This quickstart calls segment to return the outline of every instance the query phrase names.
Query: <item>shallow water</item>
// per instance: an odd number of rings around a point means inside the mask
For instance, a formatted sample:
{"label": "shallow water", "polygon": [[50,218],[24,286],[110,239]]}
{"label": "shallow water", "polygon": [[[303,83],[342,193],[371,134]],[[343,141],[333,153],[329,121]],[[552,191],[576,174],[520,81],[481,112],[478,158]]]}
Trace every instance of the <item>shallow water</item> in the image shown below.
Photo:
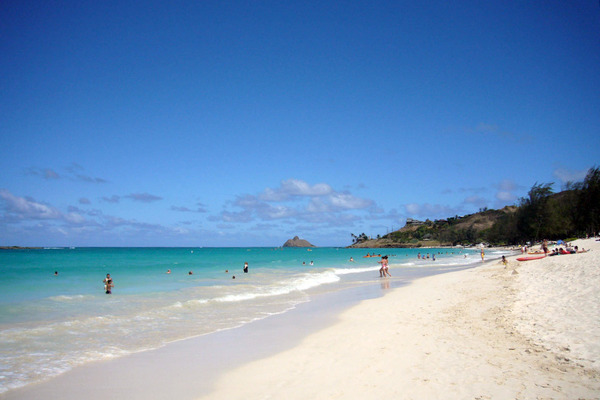
{"label": "shallow water", "polygon": [[[54,376],[88,362],[116,357],[163,346],[167,343],[236,327],[290,310],[319,293],[379,284],[377,258],[362,258],[366,252],[379,254],[383,249],[301,248],[80,248],[74,249],[0,250],[0,268],[4,278],[0,284],[0,393]],[[477,264],[481,260],[474,250],[422,249],[386,249],[390,257],[391,272],[397,282]],[[113,294],[105,294],[102,280],[109,272],[114,280]],[[437,261],[416,259],[418,252],[436,254]],[[249,273],[242,273],[244,262],[249,262]],[[489,254],[498,257],[506,253]]]}

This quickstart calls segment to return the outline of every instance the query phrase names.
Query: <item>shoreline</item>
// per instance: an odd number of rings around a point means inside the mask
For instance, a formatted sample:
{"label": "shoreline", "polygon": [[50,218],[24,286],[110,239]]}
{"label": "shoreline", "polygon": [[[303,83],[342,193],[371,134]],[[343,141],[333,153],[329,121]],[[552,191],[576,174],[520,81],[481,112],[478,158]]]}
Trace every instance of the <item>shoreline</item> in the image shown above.
{"label": "shoreline", "polygon": [[[597,293],[598,273],[597,266],[600,259],[600,244],[591,240],[578,241],[579,247],[592,248],[592,252],[520,263],[511,255],[507,269],[498,261],[490,261],[476,268],[419,279],[378,299],[365,301],[340,315],[339,322],[304,339],[300,345],[288,351],[237,368],[220,379],[214,392],[198,399],[322,398],[439,399],[474,398],[540,398],[563,399],[600,397],[600,371],[597,359],[586,360],[579,358],[566,347],[558,348],[542,340],[523,333],[524,328],[538,324],[538,317],[529,313],[527,309],[515,309],[515,305],[525,300],[535,303],[539,292],[526,286],[552,263],[567,264],[563,276],[581,269],[593,273],[589,280],[575,281],[569,288],[576,290],[581,286],[591,285],[589,293]],[[555,314],[552,322],[568,341],[572,328],[562,317],[570,312],[571,305],[561,307],[568,299],[560,299],[565,301],[545,311]],[[600,330],[599,308],[593,308],[591,331],[583,331],[593,354],[597,354],[599,343],[594,337]],[[560,281],[555,287],[543,282],[545,290],[553,291],[562,285]],[[547,304],[545,298],[540,304],[542,311]],[[597,304],[598,294],[590,301]],[[551,270],[546,278],[553,279]]]}
{"label": "shoreline", "polygon": [[[506,270],[499,260],[490,260],[473,267],[414,280],[407,285],[400,279],[381,279],[380,295],[367,296],[367,300],[353,301],[351,296],[340,296],[349,303],[322,308],[320,301],[338,302],[333,296],[300,305],[299,310],[262,320],[248,326],[173,343],[159,349],[135,354],[128,357],[77,368],[47,382],[5,393],[0,398],[17,399],[56,397],[67,399],[110,397],[120,399],[173,398],[182,399],[345,398],[349,399],[378,398],[389,399],[454,398],[600,398],[600,372],[597,360],[586,361],[575,356],[577,345],[568,350],[545,344],[546,339],[524,334],[528,325],[541,323],[530,317],[538,292],[528,293],[529,278],[539,279],[540,271],[550,270],[545,278],[552,280],[557,271],[547,267],[554,263],[559,272],[563,262],[570,264],[568,272],[591,263],[600,263],[600,242],[588,244],[589,240],[579,247],[593,248],[591,253],[561,256],[520,263],[511,255]],[[599,273],[569,285],[590,284],[593,294]],[[560,318],[555,331],[574,330],[560,323],[561,308],[555,306],[551,311]],[[596,317],[600,311],[596,306],[591,315],[594,330],[600,331]],[[552,286],[544,279],[541,283],[544,290]],[[579,335],[589,337],[591,333],[584,331]],[[582,319],[575,316],[575,324]]]}
{"label": "shoreline", "polygon": [[[293,250],[274,256],[269,249],[255,249],[255,258],[260,261],[277,259],[273,268],[255,269],[249,275],[241,275],[233,282],[220,267],[214,267],[210,262],[248,256],[246,250],[222,249],[192,252],[175,250],[115,249],[64,249],[58,252],[38,250],[33,256],[23,253],[22,258],[34,257],[36,264],[50,266],[41,282],[48,282],[31,292],[31,298],[42,297],[45,309],[37,313],[36,300],[26,312],[31,311],[31,322],[39,318],[40,323],[26,323],[11,331],[4,326],[4,342],[4,373],[0,378],[0,393],[9,392],[52,380],[76,368],[162,347],[177,340],[183,340],[255,323],[260,319],[293,310],[295,305],[329,292],[335,292],[358,285],[380,286],[377,271],[380,266],[374,259],[359,259],[356,252],[339,249],[319,249],[307,256],[306,250]],[[406,262],[389,283],[393,287],[399,282],[404,283],[418,275],[435,273],[440,270],[460,268],[467,261],[455,256],[438,266],[433,263],[417,263],[416,256],[400,252],[397,260]],[[89,265],[108,273],[100,264],[111,257],[117,261],[110,271],[116,274],[120,286],[115,296],[105,297],[103,291],[92,296],[85,295],[97,291],[97,285],[61,285],[80,275],[82,282],[96,282],[96,274],[89,268],[78,269],[78,265]],[[162,264],[194,258],[206,261],[190,279],[187,272],[193,268],[172,266],[174,274],[165,274]],[[14,273],[14,284],[5,282],[4,298],[19,299],[19,283],[40,276],[39,271],[33,269],[29,277]],[[300,260],[316,257],[315,268],[300,266]],[[167,283],[166,291],[146,295],[147,289],[158,288],[158,284]],[[323,302],[323,309],[335,306],[337,299]],[[60,263],[60,277],[51,274]],[[358,257],[352,264],[349,260],[351,255]],[[365,297],[359,292],[356,302]],[[144,271],[144,265],[152,265],[150,269]],[[26,319],[29,314],[21,314],[21,319]],[[182,278],[177,272],[186,272]]]}
{"label": "shoreline", "polygon": [[54,398],[58,395],[62,400],[103,399],[107,396],[106,385],[110,382],[110,397],[118,399],[193,399],[202,394],[206,395],[212,392],[214,383],[231,368],[273,355],[294,347],[305,337],[335,323],[340,313],[366,299],[378,298],[391,288],[407,284],[402,278],[383,286],[375,280],[371,284],[352,287],[332,292],[315,293],[313,300],[299,304],[292,310],[244,325],[207,334],[171,342],[160,348],[134,353],[123,357],[95,362],[79,366],[48,380],[13,389],[1,394],[0,399],[25,399]]}

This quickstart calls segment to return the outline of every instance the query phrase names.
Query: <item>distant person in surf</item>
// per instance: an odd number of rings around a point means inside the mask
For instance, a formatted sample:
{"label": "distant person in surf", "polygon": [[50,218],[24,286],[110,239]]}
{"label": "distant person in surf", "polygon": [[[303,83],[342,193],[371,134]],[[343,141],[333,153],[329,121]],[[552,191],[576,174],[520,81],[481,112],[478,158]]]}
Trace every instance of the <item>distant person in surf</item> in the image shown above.
{"label": "distant person in surf", "polygon": [[110,275],[111,274],[107,274],[105,279],[103,280],[105,292],[107,294],[111,294],[112,292],[112,287],[114,287],[113,281]]}
{"label": "distant person in surf", "polygon": [[245,262],[244,264],[243,271],[244,273],[248,273],[249,268],[248,263],[249,262]]}

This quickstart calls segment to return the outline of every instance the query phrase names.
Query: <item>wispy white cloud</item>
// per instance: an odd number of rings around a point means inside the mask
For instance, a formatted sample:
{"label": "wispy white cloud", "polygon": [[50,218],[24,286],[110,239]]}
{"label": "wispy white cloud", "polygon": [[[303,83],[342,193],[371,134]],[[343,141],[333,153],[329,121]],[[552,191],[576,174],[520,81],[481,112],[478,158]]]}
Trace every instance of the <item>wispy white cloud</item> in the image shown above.
{"label": "wispy white cloud", "polygon": [[443,218],[454,215],[463,213],[463,209],[459,207],[450,207],[445,205],[425,203],[424,204],[410,203],[404,206],[408,216],[414,217],[434,219]]}
{"label": "wispy white cloud", "polygon": [[47,168],[31,167],[26,169],[25,175],[37,176],[47,180],[52,180],[67,179],[75,181],[98,184],[103,184],[108,182],[106,179],[90,176],[84,173],[85,169],[80,164],[73,163],[62,170],[64,171],[60,173],[54,168]]}
{"label": "wispy white cloud", "polygon": [[60,175],[57,172],[50,168],[44,168],[30,167],[25,171],[25,175],[37,176],[48,180],[56,180],[60,179]]}
{"label": "wispy white cloud", "polygon": [[159,244],[163,238],[183,237],[190,234],[190,230],[179,226],[166,226],[159,224],[154,224],[105,214],[100,210],[86,210],[70,205],[65,212],[51,205],[41,202],[29,197],[23,197],[15,195],[6,189],[0,189],[0,222],[3,226],[4,233],[16,237],[25,237],[32,241],[36,240],[38,245],[48,245],[51,240],[66,240],[68,244],[87,240],[89,245],[96,245],[100,243],[109,243],[116,244],[115,240],[126,240],[125,244],[130,245],[136,243],[142,244],[145,239],[152,238]]}
{"label": "wispy white cloud", "polygon": [[473,128],[466,129],[466,131],[479,135],[484,135],[486,136],[493,135],[505,140],[516,140],[522,142],[530,141],[533,138],[529,135],[524,133],[517,133],[501,128],[499,125],[491,123],[482,122]]}
{"label": "wispy white cloud", "polygon": [[262,201],[277,202],[285,201],[295,197],[312,197],[329,195],[334,192],[330,185],[324,183],[320,183],[313,185],[311,185],[306,182],[292,178],[281,182],[281,185],[277,188],[266,188],[265,191],[258,196]]}
{"label": "wispy white cloud", "polygon": [[120,201],[120,196],[115,195],[111,195],[113,196],[107,197],[106,196],[102,197],[102,199],[103,201],[109,203],[119,203]]}
{"label": "wispy white cloud", "polygon": [[147,193],[133,193],[125,196],[123,197],[128,198],[138,202],[146,203],[150,203],[162,200],[162,197],[161,197]]}
{"label": "wispy white cloud", "polygon": [[170,210],[179,212],[200,213],[205,213],[207,212],[206,207],[205,205],[199,202],[198,201],[196,209],[192,209],[185,206],[171,206]]}
{"label": "wispy white cloud", "polygon": [[15,196],[6,189],[0,189],[0,199],[2,199],[4,213],[1,218],[5,222],[10,223],[29,222],[37,220],[52,220],[62,222],[69,224],[80,224],[86,221],[85,217],[75,209],[70,210],[69,212],[65,213],[50,205],[44,204],[28,197]]}
{"label": "wispy white cloud", "polygon": [[575,183],[580,182],[584,180],[588,171],[589,170],[572,170],[564,168],[558,168],[553,171],[553,176],[560,181],[563,185],[569,182]]}
{"label": "wispy white cloud", "polygon": [[[158,196],[147,193],[132,193],[127,195],[121,196],[117,195],[113,195],[109,197],[105,196],[101,198],[103,202],[110,203],[114,203],[112,204],[120,203],[121,199],[129,199],[137,202],[148,203],[156,202],[162,200],[163,198]],[[181,210],[175,210],[178,211],[183,211]]]}
{"label": "wispy white cloud", "polygon": [[336,191],[329,184],[319,183],[312,185],[304,181],[296,179],[289,179],[281,182],[279,186],[274,188],[267,188],[262,192],[256,195],[246,194],[238,196],[231,206],[243,210],[237,211],[226,210],[221,213],[220,219],[227,222],[241,222],[287,220],[293,222],[308,221],[324,225],[335,221],[339,224],[346,223],[356,220],[356,216],[347,213],[357,211],[364,211],[374,207],[375,203],[371,200],[358,197],[347,191]]}
{"label": "wispy white cloud", "polygon": [[108,181],[102,178],[97,177],[93,177],[81,174],[78,174],[74,177],[78,180],[83,182],[99,184],[107,183]]}
{"label": "wispy white cloud", "polygon": [[504,203],[508,203],[513,202],[515,201],[517,197],[512,193],[508,191],[498,191],[495,196],[497,200]]}
{"label": "wispy white cloud", "polygon": [[0,189],[0,197],[4,203],[4,219],[21,220],[58,219],[62,216],[59,210],[51,206],[38,202],[31,198],[15,196],[6,189]]}
{"label": "wispy white cloud", "polygon": [[329,200],[333,206],[342,209],[365,209],[373,205],[374,202],[372,200],[356,197],[349,193],[333,193],[328,196]]}
{"label": "wispy white cloud", "polygon": [[464,202],[465,204],[474,206],[478,208],[480,208],[487,207],[488,203],[488,200],[482,197],[475,195],[474,196],[470,196],[465,199]]}
{"label": "wispy white cloud", "polygon": [[523,186],[519,185],[513,181],[508,179],[505,179],[494,185],[495,190],[496,188],[494,207],[499,208],[509,205],[514,204],[518,197],[516,193],[525,190]]}

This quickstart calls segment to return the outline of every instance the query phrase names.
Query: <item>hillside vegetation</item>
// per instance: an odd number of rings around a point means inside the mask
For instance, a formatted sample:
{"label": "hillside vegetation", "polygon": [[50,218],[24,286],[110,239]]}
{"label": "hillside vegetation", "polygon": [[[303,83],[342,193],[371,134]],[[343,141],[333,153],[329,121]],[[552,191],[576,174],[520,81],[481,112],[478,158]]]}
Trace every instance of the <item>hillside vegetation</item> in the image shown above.
{"label": "hillside vegetation", "polygon": [[355,241],[350,247],[368,248],[387,247],[407,247],[472,245],[483,242],[493,245],[514,245],[546,239],[553,240],[594,235],[600,231],[600,168],[591,168],[583,182],[567,185],[567,190],[554,194],[552,190],[553,183],[543,184],[535,184],[530,190],[527,197],[520,198],[517,205],[504,207],[500,210],[484,209],[477,213],[460,217],[456,216],[441,220],[429,221],[407,221],[407,226],[376,239],[370,239],[364,233],[358,236],[351,234]]}

